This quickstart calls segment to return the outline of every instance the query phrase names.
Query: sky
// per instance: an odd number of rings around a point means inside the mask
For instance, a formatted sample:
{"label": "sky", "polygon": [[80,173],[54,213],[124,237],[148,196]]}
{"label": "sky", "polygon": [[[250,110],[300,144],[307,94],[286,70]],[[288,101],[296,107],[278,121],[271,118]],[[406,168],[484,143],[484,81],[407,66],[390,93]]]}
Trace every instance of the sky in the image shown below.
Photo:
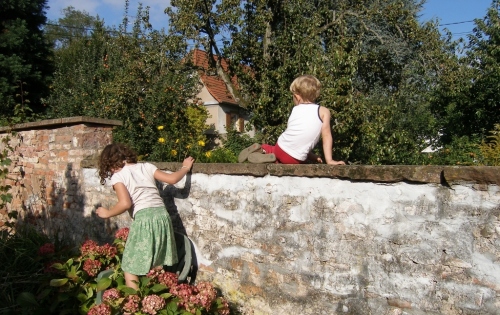
{"label": "sky", "polygon": [[[483,18],[486,14],[488,8],[491,4],[493,0],[427,0],[421,13],[420,21],[425,22],[431,20],[437,20],[440,24],[440,30],[446,28],[453,34],[452,39],[457,39],[461,37],[465,37],[472,32],[475,24],[471,21],[477,18]],[[85,11],[93,16],[98,15],[103,20],[107,26],[117,26],[122,22],[124,15],[125,0],[48,0],[48,5],[47,16],[49,20],[55,21],[62,16],[62,9],[71,6],[80,11]],[[130,5],[128,14],[133,21],[137,11],[138,3],[141,2],[143,7],[150,6],[150,21],[155,29],[168,28],[168,22],[167,17],[164,12],[165,8],[170,5],[170,0],[129,0]]]}

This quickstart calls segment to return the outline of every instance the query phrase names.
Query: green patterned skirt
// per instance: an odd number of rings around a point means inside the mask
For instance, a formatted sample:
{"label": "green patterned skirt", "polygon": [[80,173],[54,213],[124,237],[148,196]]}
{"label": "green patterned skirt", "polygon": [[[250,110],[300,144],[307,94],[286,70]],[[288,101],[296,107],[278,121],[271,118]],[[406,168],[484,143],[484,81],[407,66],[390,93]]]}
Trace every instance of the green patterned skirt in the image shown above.
{"label": "green patterned skirt", "polygon": [[122,268],[124,271],[134,275],[145,275],[154,267],[167,265],[170,266],[178,262],[177,252],[172,223],[171,219],[165,207],[157,207],[143,209],[137,212],[130,228],[123,255],[122,262]]}

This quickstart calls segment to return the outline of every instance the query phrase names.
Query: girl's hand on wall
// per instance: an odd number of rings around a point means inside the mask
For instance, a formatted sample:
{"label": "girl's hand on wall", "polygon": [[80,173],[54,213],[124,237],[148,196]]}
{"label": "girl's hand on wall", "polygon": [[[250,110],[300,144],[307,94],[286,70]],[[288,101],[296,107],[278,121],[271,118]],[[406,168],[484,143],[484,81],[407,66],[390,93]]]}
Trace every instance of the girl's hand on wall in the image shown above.
{"label": "girl's hand on wall", "polygon": [[190,156],[186,158],[185,158],[182,164],[183,169],[184,168],[188,168],[186,169],[190,170],[194,162],[194,158]]}
{"label": "girl's hand on wall", "polygon": [[96,214],[101,218],[105,219],[110,217],[109,212],[109,210],[103,207],[98,207],[96,210]]}

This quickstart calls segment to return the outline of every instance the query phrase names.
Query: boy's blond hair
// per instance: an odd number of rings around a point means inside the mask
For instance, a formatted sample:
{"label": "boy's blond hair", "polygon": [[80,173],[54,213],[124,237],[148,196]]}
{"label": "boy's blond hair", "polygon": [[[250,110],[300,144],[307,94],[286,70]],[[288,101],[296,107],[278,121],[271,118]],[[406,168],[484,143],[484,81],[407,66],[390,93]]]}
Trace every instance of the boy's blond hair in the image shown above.
{"label": "boy's blond hair", "polygon": [[298,77],[292,82],[290,86],[290,90],[293,94],[297,94],[301,96],[304,101],[311,102],[315,102],[320,94],[321,84],[319,80],[315,77],[311,75],[303,75]]}

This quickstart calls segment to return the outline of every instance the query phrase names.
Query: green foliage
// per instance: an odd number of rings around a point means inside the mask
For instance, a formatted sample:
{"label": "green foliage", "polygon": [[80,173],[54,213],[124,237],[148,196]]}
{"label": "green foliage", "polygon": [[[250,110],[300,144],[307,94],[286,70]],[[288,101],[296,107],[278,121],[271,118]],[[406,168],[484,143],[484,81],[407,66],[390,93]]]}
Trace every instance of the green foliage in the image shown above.
{"label": "green foliage", "polygon": [[460,137],[453,137],[452,141],[436,151],[436,152],[424,155],[423,154],[419,164],[446,165],[453,165],[470,166],[482,164],[482,155],[478,146],[479,141],[476,139],[464,136]]}
{"label": "green foliage", "polygon": [[451,66],[447,66],[440,75],[440,84],[436,87],[433,103],[433,111],[439,119],[441,132],[443,132],[442,143],[446,144],[451,142],[454,137],[467,137],[480,139],[486,137],[489,131],[494,129],[494,125],[500,121],[500,102],[498,98],[498,87],[500,83],[500,53],[498,49],[500,42],[500,13],[499,8],[500,4],[498,0],[494,0],[486,15],[483,19],[476,19],[473,34],[469,36],[469,41],[465,46],[465,54],[461,54]]}
{"label": "green foliage", "polygon": [[0,63],[0,125],[5,125],[23,122],[30,119],[32,115],[42,113],[45,109],[44,99],[48,94],[48,88],[53,69],[50,59],[51,53],[49,44],[45,39],[42,27],[46,21],[45,12],[47,0],[3,0],[0,5]]}
{"label": "green foliage", "polygon": [[8,167],[11,165],[12,161],[9,157],[9,155],[12,151],[12,148],[9,144],[10,137],[6,136],[1,139],[0,148],[4,148],[0,152],[0,210],[3,210],[6,206],[12,199],[12,194],[10,193],[11,185],[7,184],[6,181],[8,179],[9,171]]}
{"label": "green foliage", "polygon": [[490,131],[491,135],[487,137],[490,140],[487,142],[483,140],[479,148],[482,155],[484,159],[486,165],[493,166],[500,166],[500,124],[495,124],[494,130]]}
{"label": "green foliage", "polygon": [[[201,105],[191,104],[186,107],[185,112],[187,121],[185,126],[181,128],[182,132],[178,130],[173,130],[167,126],[161,125],[156,127],[158,133],[156,136],[158,143],[153,149],[153,151],[149,159],[156,161],[175,161],[179,162],[188,156],[192,156],[199,162],[203,161],[206,157],[206,151],[205,146],[207,141],[204,132],[208,127],[205,122],[208,117],[207,109]],[[174,139],[172,135],[178,135]]]}
{"label": "green foliage", "polygon": [[[200,140],[199,127],[194,130],[188,130],[190,122],[188,107],[198,86],[197,77],[192,75],[194,70],[181,60],[185,54],[185,43],[179,37],[166,35],[163,31],[153,30],[149,20],[149,12],[139,7],[137,17],[131,34],[124,32],[125,27],[118,31],[104,28],[101,21],[93,20],[93,33],[89,36],[78,36],[56,50],[57,70],[52,93],[48,103],[51,117],[59,117],[83,115],[95,117],[121,120],[124,125],[114,130],[114,140],[130,145],[145,159],[149,159],[153,153],[156,158],[161,155],[158,140],[159,136],[157,127],[163,125],[169,139],[181,139],[183,144],[194,143]],[[166,161],[180,160],[167,155]]]}
{"label": "green foliage", "polygon": [[[140,315],[155,313],[156,314],[186,315],[201,314],[225,315],[229,314],[229,306],[225,299],[217,295],[216,291],[211,284],[204,282],[193,285],[178,282],[177,275],[163,271],[162,267],[155,268],[146,275],[139,277],[138,290],[126,286],[121,264],[121,260],[128,232],[127,228],[116,231],[114,244],[105,244],[101,246],[89,239],[81,245],[79,254],[55,263],[53,257],[60,256],[52,244],[46,244],[39,248],[31,247],[31,253],[38,253],[39,260],[46,263],[44,277],[37,277],[32,280],[35,285],[38,280],[38,286],[26,287],[27,291],[19,293],[17,301],[19,305],[17,311],[27,314],[117,314],[125,313]],[[4,256],[7,260],[12,256]],[[106,271],[104,277],[102,271]]]}
{"label": "green foliage", "polygon": [[[240,102],[252,113],[252,122],[261,133],[263,142],[274,143],[286,127],[287,119],[293,105],[288,85],[298,76],[307,73],[317,76],[323,85],[320,103],[331,110],[335,158],[372,164],[404,164],[417,160],[425,141],[436,136],[438,129],[430,109],[431,87],[435,86],[440,65],[454,54],[440,37],[436,24],[430,23],[422,25],[417,21],[421,4],[414,1],[399,0],[382,2],[370,0],[358,1],[297,1],[279,2],[264,0],[247,0],[236,6],[232,1],[213,2],[178,0],[172,2],[173,9],[166,9],[171,19],[171,31],[184,36],[213,53],[224,56],[231,61],[229,75],[237,74],[243,97]],[[224,35],[221,30],[229,30],[230,38],[223,41],[221,48],[215,36]]]}
{"label": "green foliage", "polygon": [[93,29],[95,28],[99,29],[103,24],[105,22],[97,17],[90,16],[86,11],[80,11],[71,6],[70,6],[62,10],[63,16],[56,21],[49,21],[44,29],[46,38],[56,50],[56,51],[62,48],[68,48],[73,42],[81,40],[90,36]]}
{"label": "green foliage", "polygon": [[251,138],[246,134],[239,133],[233,128],[229,128],[231,129],[227,129],[226,137],[221,139],[222,145],[225,150],[221,150],[221,153],[227,151],[231,152],[230,156],[231,160],[226,162],[232,162],[234,156],[234,162],[237,162],[237,157],[241,151],[256,142],[256,139]]}
{"label": "green foliage", "polygon": [[205,162],[208,163],[237,163],[238,161],[237,154],[231,150],[225,147],[219,147],[207,152],[206,155],[207,160],[206,158]]}

